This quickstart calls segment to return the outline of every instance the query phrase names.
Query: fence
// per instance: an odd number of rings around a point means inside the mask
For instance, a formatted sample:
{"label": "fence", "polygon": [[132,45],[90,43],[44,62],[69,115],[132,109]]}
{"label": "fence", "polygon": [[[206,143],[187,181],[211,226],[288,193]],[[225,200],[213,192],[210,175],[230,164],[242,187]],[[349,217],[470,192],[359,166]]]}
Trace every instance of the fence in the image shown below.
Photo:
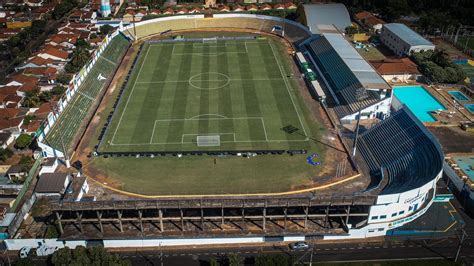
{"label": "fence", "polygon": [[24,196],[28,190],[33,178],[35,178],[39,170],[39,165],[40,167],[43,157],[39,156],[36,160],[29,172],[27,177],[23,184],[23,186],[18,195],[13,205],[10,210],[10,212],[15,212],[15,211],[22,200]]}

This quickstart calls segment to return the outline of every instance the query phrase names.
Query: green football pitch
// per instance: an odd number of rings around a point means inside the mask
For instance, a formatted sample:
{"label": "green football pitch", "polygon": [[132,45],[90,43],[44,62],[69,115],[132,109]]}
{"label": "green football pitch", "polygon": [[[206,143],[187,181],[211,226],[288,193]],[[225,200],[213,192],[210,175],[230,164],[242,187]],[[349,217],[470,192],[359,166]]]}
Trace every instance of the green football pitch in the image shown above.
{"label": "green football pitch", "polygon": [[276,42],[268,39],[250,39],[248,40],[223,40],[163,43],[153,42],[145,43],[134,66],[121,100],[113,117],[99,151],[107,152],[212,151],[263,150],[287,150],[308,148],[310,132],[297,98],[297,90],[291,86],[290,79],[295,78],[285,72]]}

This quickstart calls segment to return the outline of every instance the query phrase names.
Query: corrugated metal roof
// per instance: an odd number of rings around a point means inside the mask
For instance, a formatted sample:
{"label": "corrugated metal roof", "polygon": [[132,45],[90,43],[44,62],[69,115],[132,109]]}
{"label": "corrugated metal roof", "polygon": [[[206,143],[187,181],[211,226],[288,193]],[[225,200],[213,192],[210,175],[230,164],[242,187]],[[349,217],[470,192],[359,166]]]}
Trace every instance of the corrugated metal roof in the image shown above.
{"label": "corrugated metal roof", "polygon": [[333,48],[356,77],[363,86],[368,89],[390,89],[389,85],[376,72],[361,56],[355,49],[341,34],[337,33],[321,33],[328,41]]}
{"label": "corrugated metal roof", "polygon": [[388,24],[384,24],[383,26],[396,35],[401,39],[408,44],[412,46],[423,45],[427,45],[434,46],[434,44],[427,40],[411,29],[405,25],[400,23],[390,23]]}
{"label": "corrugated metal roof", "polygon": [[346,27],[350,26],[351,24],[349,13],[346,7],[342,4],[335,3],[333,4],[307,4],[303,5],[304,10],[306,18],[307,24],[313,34],[319,34],[320,31],[317,25],[323,24],[328,25],[335,25],[340,31],[344,31]]}

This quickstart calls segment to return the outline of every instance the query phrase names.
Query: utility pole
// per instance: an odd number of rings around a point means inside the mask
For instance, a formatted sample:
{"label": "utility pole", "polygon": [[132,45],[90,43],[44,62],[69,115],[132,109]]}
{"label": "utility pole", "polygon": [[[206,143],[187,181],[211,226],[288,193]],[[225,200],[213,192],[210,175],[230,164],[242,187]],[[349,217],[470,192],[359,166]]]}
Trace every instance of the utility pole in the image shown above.
{"label": "utility pole", "polygon": [[[61,145],[62,150],[65,162],[67,168],[70,168],[70,163],[69,158],[67,154],[67,150],[65,145],[61,128],[58,123],[58,133],[60,139]],[[56,113],[59,117],[59,102],[58,105],[54,106],[53,107],[53,113],[56,118]],[[57,121],[58,122],[59,124],[59,121]]]}
{"label": "utility pole", "polygon": [[461,230],[461,232],[460,241],[458,247],[455,258],[454,262],[456,263],[458,259],[462,246],[462,245],[464,241],[468,236],[463,227]]}
{"label": "utility pole", "polygon": [[353,145],[353,149],[352,156],[353,158],[356,154],[357,138],[358,140],[360,122],[361,118],[362,104],[361,106],[360,101],[366,98],[367,98],[367,93],[365,89],[366,88],[361,87],[356,90],[356,98],[358,102],[359,108],[358,112],[358,116],[355,131],[355,135]]}

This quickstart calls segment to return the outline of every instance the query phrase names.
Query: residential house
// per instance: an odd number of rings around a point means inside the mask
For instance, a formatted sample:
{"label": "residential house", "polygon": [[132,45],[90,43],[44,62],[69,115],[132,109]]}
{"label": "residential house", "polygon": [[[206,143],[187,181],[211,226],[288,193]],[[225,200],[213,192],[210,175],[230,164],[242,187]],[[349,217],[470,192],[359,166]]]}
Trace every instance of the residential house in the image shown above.
{"label": "residential house", "polygon": [[64,62],[68,61],[69,55],[69,53],[61,49],[59,49],[52,45],[47,45],[41,50],[40,51],[37,55],[38,56],[45,59],[50,59],[58,61],[62,61]]}
{"label": "residential house", "polygon": [[268,4],[264,3],[265,4],[260,5],[260,10],[267,11],[267,10],[271,10],[272,8],[272,6]]}
{"label": "residential house", "polygon": [[189,9],[188,13],[192,14],[201,13],[204,11],[200,8],[198,7],[193,7]]}
{"label": "residential house", "polygon": [[39,7],[43,6],[43,0],[25,0],[25,3],[30,7]]}
{"label": "residential house", "polygon": [[231,11],[230,7],[226,5],[223,5],[219,7],[218,10],[220,12],[229,12]]}
{"label": "residential house", "polygon": [[39,172],[39,176],[40,175],[44,173],[54,173],[59,165],[59,160],[56,158],[45,158],[41,166],[41,168]]}
{"label": "residential house", "polygon": [[184,7],[180,8],[177,12],[176,10],[176,14],[187,14],[188,12],[188,10]]}
{"label": "residential house", "polygon": [[284,8],[290,10],[292,10],[297,9],[297,5],[295,5],[295,4],[291,2],[288,2],[284,4]]}
{"label": "residential house", "polygon": [[245,7],[237,4],[237,5],[234,6],[232,11],[237,12],[241,12],[245,11]]}
{"label": "residential house", "polygon": [[173,15],[175,13],[173,9],[171,8],[166,8],[163,12],[164,15]]}
{"label": "residential house", "polygon": [[377,72],[388,82],[401,82],[416,81],[422,76],[418,70],[416,64],[408,58],[403,58],[401,59],[387,59],[379,61],[372,61],[370,62]]}
{"label": "residential house", "polygon": [[11,181],[24,181],[28,174],[29,169],[24,165],[13,165],[7,170],[6,175]]}
{"label": "residential house", "polygon": [[3,132],[1,133],[0,134],[0,144],[1,148],[5,149],[14,141],[14,137],[12,133],[10,132]]}
{"label": "residential house", "polygon": [[246,5],[246,10],[251,12],[255,12],[258,11],[258,7],[256,5],[252,4],[247,6]]}
{"label": "residential house", "polygon": [[363,11],[356,14],[355,13],[355,18],[357,19],[359,23],[368,28],[373,32],[378,33],[381,31],[382,27],[385,23],[382,19],[378,18],[369,12],[365,11]]}

